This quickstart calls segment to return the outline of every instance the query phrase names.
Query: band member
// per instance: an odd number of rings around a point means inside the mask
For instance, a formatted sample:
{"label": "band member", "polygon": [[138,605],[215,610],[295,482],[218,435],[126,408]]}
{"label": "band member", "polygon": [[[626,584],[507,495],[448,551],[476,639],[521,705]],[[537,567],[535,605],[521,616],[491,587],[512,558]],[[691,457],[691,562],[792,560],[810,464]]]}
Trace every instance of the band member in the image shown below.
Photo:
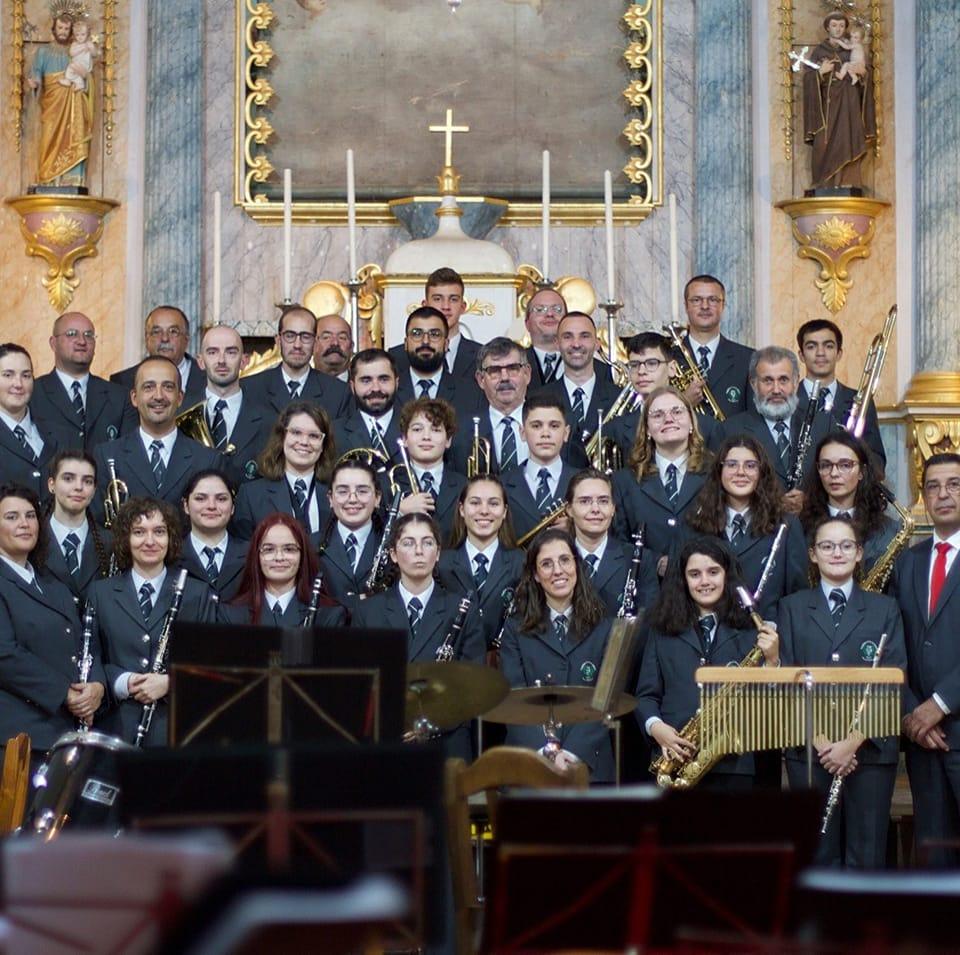
{"label": "band member", "polygon": [[[595,686],[612,623],[602,603],[588,583],[573,540],[566,532],[556,528],[548,528],[534,539],[527,551],[522,575],[516,591],[516,610],[506,623],[501,652],[501,670],[513,688],[553,683],[564,686]],[[601,722],[564,725],[557,733],[562,750],[555,759],[561,769],[571,761],[581,760],[589,766],[593,783],[609,783],[615,781],[615,764],[609,729]],[[545,745],[544,732],[540,727],[509,726],[506,739],[508,744],[540,749]]]}
{"label": "band member", "polygon": [[[566,492],[566,499],[577,550],[583,564],[587,578],[603,602],[609,615],[616,616],[622,607],[628,574],[631,569],[636,547],[635,542],[628,543],[611,535],[610,530],[615,510],[612,481],[608,475],[595,469],[590,468],[579,472],[571,479]],[[636,590],[634,612],[651,607],[659,594],[659,582],[656,570],[656,560],[644,544],[640,552],[640,562],[635,581]]]}
{"label": "band member", "polygon": [[398,439],[400,435],[396,397],[398,378],[394,361],[388,352],[372,348],[357,353],[350,363],[349,384],[355,408],[348,416],[338,418],[334,422],[336,445],[341,455],[358,448],[371,448],[386,456],[389,465],[399,463]]}
{"label": "band member", "polygon": [[57,451],[57,442],[54,434],[43,429],[32,419],[29,405],[34,389],[32,361],[28,352],[20,344],[8,343],[0,344],[0,482],[14,483],[29,488],[42,500],[46,500],[48,492],[42,477],[47,464]]}
{"label": "band member", "polygon": [[[864,555],[857,529],[849,519],[825,517],[814,527],[809,555],[821,578],[815,587],[787,596],[780,604],[778,624],[784,666],[869,666],[875,657],[881,633],[888,635],[880,666],[905,668],[906,662],[902,619],[896,602],[888,596],[864,592],[854,582],[854,571]],[[814,765],[814,786],[826,797],[834,776],[844,777],[841,799],[820,842],[815,861],[819,864],[863,868],[885,867],[888,823],[899,755],[899,738],[866,739],[856,729],[838,740],[814,739],[819,765]],[[807,787],[806,748],[792,748],[785,753],[790,788]]]}
{"label": "band member", "polygon": [[46,570],[69,588],[75,598],[85,599],[90,584],[96,579],[108,576],[110,571],[112,547],[112,537],[109,532],[98,527],[88,509],[96,492],[96,463],[87,451],[59,451],[51,461],[49,467],[48,488],[53,501],[48,520],[50,545],[47,555]]}
{"label": "band member", "polygon": [[[177,509],[163,500],[147,498],[132,498],[121,507],[113,530],[115,555],[120,574],[91,584],[88,601],[95,614],[95,638],[99,638],[111,697],[116,706],[104,721],[104,730],[133,743],[144,705],[160,702],[144,744],[153,747],[167,744],[167,698],[170,677],[164,672],[153,672],[157,650],[173,597],[176,565],[181,549],[181,526]],[[180,622],[214,623],[217,603],[208,584],[187,577],[178,618]]]}
{"label": "band member", "polygon": [[248,541],[229,534],[227,529],[234,512],[235,487],[225,473],[214,469],[205,469],[195,473],[185,489],[182,507],[189,520],[190,529],[183,541],[179,566],[186,567],[191,577],[209,584],[223,604],[236,594],[247,555]]}
{"label": "band member", "polygon": [[177,428],[176,417],[183,400],[178,369],[172,361],[163,357],[151,357],[141,362],[136,371],[131,400],[139,415],[139,428],[114,440],[98,446],[94,452],[101,495],[94,500],[94,512],[99,520],[103,515],[103,494],[111,478],[107,460],[114,459],[117,478],[125,483],[131,497],[152,497],[171,503],[178,510],[185,486],[194,472],[203,468],[219,468],[223,462],[219,453],[181,434]]}
{"label": "band member", "polygon": [[82,626],[72,595],[66,587],[43,570],[47,539],[40,520],[40,503],[35,493],[26,488],[5,484],[0,486],[0,740],[5,741],[24,731],[30,735],[34,767],[62,734],[75,729],[77,720],[100,722],[97,714],[103,700],[106,682],[96,639],[90,641],[93,664],[85,683],[79,683],[78,662],[82,647]]}
{"label": "band member", "polygon": [[[637,690],[637,717],[647,734],[668,758],[686,760],[693,756],[698,747],[679,732],[699,709],[699,696],[694,674],[699,666],[737,665],[755,645],[760,646],[766,666],[779,664],[779,641],[772,623],[757,631],[752,628],[749,616],[739,605],[734,589],[739,580],[736,560],[722,542],[705,536],[683,544],[676,561],[671,561],[657,602],[647,616],[651,629],[645,648]],[[740,790],[753,787],[755,757],[748,753],[724,757],[699,784],[699,788]]]}
{"label": "band member", "polygon": [[561,459],[561,452],[570,434],[560,397],[542,391],[538,394],[531,394],[524,403],[522,414],[522,437],[528,448],[528,459],[524,467],[508,470],[501,478],[507,496],[514,532],[519,540],[528,534],[549,514],[562,504],[570,481],[576,470]]}
{"label": "band member", "polygon": [[725,439],[719,449],[693,507],[688,511],[685,523],[694,533],[717,537],[727,543],[737,559],[744,582],[752,593],[756,591],[767,564],[773,542],[782,523],[786,524],[787,530],[766,580],[756,609],[762,618],[774,620],[778,601],[785,595],[807,587],[807,554],[804,533],[796,517],[783,513],[780,489],[768,457],[756,439],[744,435]]}
{"label": "band member", "polygon": [[455,515],[458,498],[466,482],[465,476],[454,471],[444,464],[444,455],[449,448],[457,428],[457,412],[447,401],[423,398],[408,402],[400,412],[399,426],[405,445],[416,487],[412,489],[409,472],[404,468],[395,470],[396,480],[406,493],[400,505],[400,514],[421,513],[431,516],[438,522],[445,541],[449,536]]}
{"label": "band member", "polygon": [[129,390],[91,374],[90,370],[95,354],[97,335],[93,324],[87,316],[79,312],[68,312],[59,316],[54,323],[49,343],[54,356],[54,368],[47,374],[37,377],[30,405],[32,414],[42,427],[58,433],[59,442],[65,447],[76,447],[91,451],[96,444],[113,439],[136,428],[137,416],[129,401]]}
{"label": "band member", "polygon": [[274,416],[272,410],[258,404],[241,390],[240,375],[248,362],[248,356],[244,355],[242,340],[236,330],[225,325],[213,325],[204,332],[198,362],[205,376],[205,389],[202,412],[215,449],[224,455],[224,467],[231,480],[236,483],[258,478],[256,459],[268,440]]}
{"label": "band member", "polygon": [[257,459],[262,478],[242,485],[238,494],[232,528],[240,537],[249,539],[258,523],[266,516],[275,512],[286,513],[301,521],[308,534],[318,533],[328,515],[327,482],[336,456],[330,419],[322,407],[308,401],[296,401],[287,405],[277,417],[267,444]]}
{"label": "band member", "polygon": [[[668,387],[651,391],[644,406],[635,443],[626,468],[613,474],[616,504],[615,531],[624,540],[631,539],[642,523],[644,527],[646,545],[657,557],[667,557],[676,551],[682,519],[703,486],[710,459],[698,427],[697,417],[688,401],[678,391]],[[661,560],[657,569],[663,574],[666,562]]]}
{"label": "band member", "polygon": [[839,430],[819,442],[814,455],[815,467],[804,484],[804,507],[800,519],[808,537],[816,525],[826,516],[843,516],[852,520],[864,550],[862,569],[866,574],[884,553],[898,532],[899,522],[886,515],[887,503],[876,459],[862,440]]}
{"label": "band member", "polygon": [[344,383],[348,383],[348,370],[354,351],[354,344],[350,323],[338,314],[330,314],[316,317],[316,339],[313,352],[313,367],[318,371],[336,378]]}
{"label": "band member", "polygon": [[378,549],[387,545],[381,538],[383,526],[378,512],[381,500],[377,474],[373,467],[365,461],[357,459],[340,459],[333,469],[328,497],[332,514],[321,538],[320,551],[320,563],[328,591],[339,601],[352,610],[359,594],[366,592],[368,582]]}
{"label": "band member", "polygon": [[[398,629],[408,634],[407,658],[409,662],[435,662],[439,648],[451,633],[458,611],[460,596],[447,590],[434,577],[440,553],[440,530],[434,518],[421,513],[410,513],[399,518],[394,528],[389,549],[393,581],[387,590],[369,597],[357,605],[353,618],[353,627]],[[471,605],[453,649],[455,660],[482,662],[485,651],[483,633],[476,607]],[[446,756],[458,756],[467,760],[471,759],[471,742],[466,724],[442,735]]]}
{"label": "band member", "polygon": [[[288,514],[274,513],[261,520],[254,531],[237,595],[221,609],[221,618],[230,623],[293,628],[302,627],[310,606],[311,592],[319,567],[315,552],[301,524]],[[316,627],[340,627],[346,623],[346,610],[322,591],[314,623]]]}
{"label": "band member", "polygon": [[[901,557],[891,592],[900,606],[905,626],[908,664],[908,685],[905,689],[903,732],[907,739],[906,762],[913,797],[916,845],[930,864],[955,867],[960,863],[960,854],[955,847],[960,837],[960,723],[956,715],[960,710],[960,645],[955,637],[960,623],[960,567],[955,560],[960,546],[960,454],[938,453],[925,461],[921,484],[924,503],[933,526],[933,536],[913,546]],[[949,846],[924,848],[926,840],[953,843]]]}
{"label": "band member", "polygon": [[485,644],[489,648],[499,632],[513,598],[524,560],[523,552],[516,548],[504,489],[498,478],[490,475],[479,475],[469,480],[461,492],[450,541],[450,547],[442,552],[439,564],[440,580],[449,591],[472,595],[482,620]]}
{"label": "band member", "polygon": [[270,409],[276,414],[282,413],[291,402],[305,402],[318,405],[333,419],[349,412],[349,391],[343,382],[310,367],[316,336],[316,318],[310,310],[300,305],[283,308],[278,324],[276,343],[281,355],[281,363],[276,367],[244,378],[242,386],[244,393],[257,403]]}

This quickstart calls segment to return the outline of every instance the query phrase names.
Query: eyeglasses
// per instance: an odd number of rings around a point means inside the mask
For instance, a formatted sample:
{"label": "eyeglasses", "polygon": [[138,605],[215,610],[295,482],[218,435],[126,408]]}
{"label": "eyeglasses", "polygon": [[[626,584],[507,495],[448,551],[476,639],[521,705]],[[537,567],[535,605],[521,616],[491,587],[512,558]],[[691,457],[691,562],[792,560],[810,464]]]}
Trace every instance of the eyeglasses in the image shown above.
{"label": "eyeglasses", "polygon": [[599,507],[608,507],[612,505],[612,497],[608,496],[593,497],[587,496],[576,497],[574,503],[580,507],[588,508]]}
{"label": "eyeglasses", "polygon": [[351,487],[337,486],[332,491],[332,496],[339,501],[345,501],[355,495],[359,501],[370,501],[374,496],[375,492],[374,488],[369,486]]}
{"label": "eyeglasses", "polygon": [[558,566],[560,569],[571,570],[575,567],[575,560],[572,554],[561,554],[555,561],[554,558],[546,558],[537,562],[536,566],[538,571],[546,573],[552,573]]}
{"label": "eyeglasses", "polygon": [[659,424],[665,421],[668,417],[675,420],[680,418],[687,413],[687,409],[683,406],[676,406],[668,409],[658,410],[649,412],[647,421]]}
{"label": "eyeglasses", "polygon": [[504,374],[511,376],[520,374],[526,365],[525,363],[511,363],[502,365],[489,365],[485,366],[481,369],[483,373],[491,377],[499,377]]}
{"label": "eyeglasses", "polygon": [[261,544],[258,550],[260,555],[268,558],[276,556],[278,553],[284,556],[296,556],[301,550],[300,545],[294,544],[275,545],[271,544]]}
{"label": "eyeglasses", "polygon": [[842,459],[838,461],[824,460],[817,462],[817,469],[820,474],[828,475],[835,469],[842,475],[848,475],[859,467],[859,462],[854,459]]}
{"label": "eyeglasses", "polygon": [[815,544],[815,548],[817,552],[823,555],[830,555],[834,553],[838,550],[845,556],[849,556],[857,550],[859,545],[856,540],[848,539],[840,541],[820,541]]}
{"label": "eyeglasses", "polygon": [[429,338],[432,341],[439,341],[445,338],[447,335],[446,331],[439,329],[430,329],[412,328],[407,330],[407,336],[413,340],[418,341],[425,337]]}
{"label": "eyeglasses", "polygon": [[408,551],[414,551],[421,548],[424,552],[436,550],[439,545],[437,541],[432,537],[428,537],[419,540],[411,538],[403,538],[398,541],[396,547],[401,550]]}
{"label": "eyeglasses", "polygon": [[171,327],[164,327],[154,326],[149,329],[147,333],[148,337],[152,338],[167,337],[171,339],[177,339],[181,337],[185,334],[183,330],[177,326]]}
{"label": "eyeglasses", "polygon": [[305,441],[311,444],[321,444],[326,436],[320,432],[307,432],[294,428],[287,428],[286,433],[295,441]]}
{"label": "eyeglasses", "polygon": [[549,313],[561,315],[564,314],[566,309],[564,305],[558,304],[551,305],[538,305],[532,306],[530,310],[533,314],[542,315]]}
{"label": "eyeglasses", "polygon": [[925,495],[933,496],[937,496],[944,490],[949,494],[954,496],[960,494],[960,478],[951,478],[945,482],[929,481],[924,484],[923,491]]}
{"label": "eyeglasses", "polygon": [[755,473],[759,471],[759,462],[755,460],[749,460],[741,461],[733,459],[724,459],[721,463],[724,470],[734,472],[742,469],[748,473]]}
{"label": "eyeglasses", "polygon": [[298,332],[291,330],[285,330],[280,335],[282,341],[288,344],[293,344],[298,340],[305,344],[309,344],[315,341],[316,337],[315,333],[311,332]]}
{"label": "eyeglasses", "polygon": [[632,372],[637,372],[643,369],[650,372],[655,372],[661,365],[666,363],[666,360],[655,358],[649,358],[644,360],[632,360],[627,363],[628,370]]}
{"label": "eyeglasses", "polygon": [[692,296],[687,298],[687,302],[696,307],[706,303],[712,306],[716,306],[723,303],[723,298],[715,295],[709,296]]}
{"label": "eyeglasses", "polygon": [[54,337],[65,337],[71,340],[73,340],[81,337],[87,341],[95,341],[97,336],[94,330],[81,330],[71,328]]}

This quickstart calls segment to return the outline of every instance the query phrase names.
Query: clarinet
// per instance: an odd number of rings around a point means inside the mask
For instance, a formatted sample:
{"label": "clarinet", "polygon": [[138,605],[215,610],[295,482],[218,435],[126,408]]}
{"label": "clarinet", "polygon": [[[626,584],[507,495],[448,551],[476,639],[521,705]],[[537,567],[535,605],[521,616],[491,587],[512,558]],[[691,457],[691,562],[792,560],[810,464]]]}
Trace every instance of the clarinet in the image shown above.
{"label": "clarinet", "polygon": [[789,474],[786,487],[788,492],[797,488],[802,483],[804,464],[812,442],[812,430],[819,403],[820,382],[816,381],[813,385],[803,421],[798,434],[794,462]]}
{"label": "clarinet", "polygon": [[[95,613],[88,603],[84,610],[83,619],[82,642],[81,653],[78,662],[78,682],[83,683],[87,682],[92,667],[93,659],[91,651],[92,631]],[[77,722],[77,730],[82,733],[87,732],[89,728],[89,723],[82,719]]]}
{"label": "clarinet", "polygon": [[323,580],[323,571],[319,569],[312,583],[310,602],[302,623],[302,627],[308,629],[313,627],[318,610]]}
{"label": "clarinet", "polygon": [[395,492],[386,519],[371,570],[365,583],[365,595],[371,595],[383,588],[383,578],[389,562],[388,547],[393,528],[399,514],[399,510],[403,494],[399,486]]}
{"label": "clarinet", "polygon": [[[170,639],[173,625],[179,613],[188,573],[186,568],[182,568],[179,573],[174,587],[171,605],[165,616],[159,641],[150,672],[154,674],[162,674],[166,672],[166,664]],[[142,747],[144,740],[150,729],[157,706],[158,701],[154,700],[143,707],[134,742],[134,747]]]}
{"label": "clarinet", "polygon": [[464,597],[459,602],[457,613],[450,630],[445,637],[442,643],[438,646],[435,659],[437,663],[448,663],[454,661],[457,642],[471,604],[470,598]]}
{"label": "clarinet", "polygon": [[[820,830],[821,834],[825,834],[831,818],[840,798],[844,777],[836,774],[831,783]],[[863,694],[854,715],[847,735],[857,731],[864,710],[871,692],[873,685],[868,683],[864,688]],[[877,650],[871,665],[871,669],[875,669],[878,665],[888,638],[888,633],[883,633],[879,642]]]}
{"label": "clarinet", "polygon": [[516,612],[516,592],[513,587],[503,592],[505,612],[499,631],[493,639],[488,649],[487,656],[487,665],[495,669],[499,669],[500,652],[508,619]]}
{"label": "clarinet", "polygon": [[636,612],[637,583],[644,547],[644,533],[645,525],[641,524],[634,536],[634,547],[624,589],[623,597],[620,608],[617,614],[617,618],[634,617]]}

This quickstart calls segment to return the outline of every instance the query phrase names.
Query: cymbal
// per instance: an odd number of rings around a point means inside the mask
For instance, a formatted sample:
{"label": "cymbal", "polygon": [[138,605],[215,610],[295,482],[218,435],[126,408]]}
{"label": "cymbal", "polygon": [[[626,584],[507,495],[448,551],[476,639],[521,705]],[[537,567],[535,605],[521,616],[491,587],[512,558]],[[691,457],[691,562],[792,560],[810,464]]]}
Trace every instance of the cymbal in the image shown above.
{"label": "cymbal", "polygon": [[499,671],[481,664],[462,662],[443,663],[411,663],[407,665],[406,684],[405,726],[411,730],[415,718],[424,715],[440,729],[452,729],[459,724],[482,714],[502,701],[509,692],[509,683]]}
{"label": "cymbal", "polygon": [[[604,715],[591,707],[595,688],[584,686],[543,686],[512,689],[502,703],[483,716],[484,720],[517,725],[537,725],[546,722],[552,703],[554,719],[559,723],[568,724],[599,721]],[[636,699],[629,694],[620,693],[609,713],[615,717],[628,713],[636,707]]]}

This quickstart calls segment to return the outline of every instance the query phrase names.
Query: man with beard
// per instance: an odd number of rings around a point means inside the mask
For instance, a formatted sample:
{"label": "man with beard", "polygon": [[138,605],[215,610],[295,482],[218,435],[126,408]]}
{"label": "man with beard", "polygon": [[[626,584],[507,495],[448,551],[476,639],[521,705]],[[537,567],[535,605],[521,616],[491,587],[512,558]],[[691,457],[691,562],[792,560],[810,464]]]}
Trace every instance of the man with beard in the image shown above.
{"label": "man with beard", "polygon": [[131,433],[98,446],[95,451],[99,491],[92,510],[101,523],[104,515],[103,501],[110,474],[107,461],[113,459],[117,478],[126,484],[129,497],[148,497],[159,498],[179,508],[184,489],[195,471],[207,468],[223,469],[223,459],[219,452],[212,450],[180,433],[177,428],[176,417],[184,398],[176,365],[164,356],[144,359],[136,370],[134,388],[129,397],[139,416],[139,427]]}
{"label": "man with beard", "polygon": [[460,412],[471,413],[480,398],[474,387],[465,387],[463,381],[450,374],[444,361],[447,344],[448,329],[445,315],[439,310],[429,306],[421,306],[408,315],[404,345],[406,361],[408,368],[406,372],[398,365],[398,378],[397,401],[402,405],[412,400],[422,398],[447,400]]}
{"label": "man with beard", "polygon": [[137,417],[124,388],[89,373],[96,349],[96,334],[93,323],[85,314],[69,311],[56,319],[49,342],[55,361],[54,370],[35,380],[30,406],[34,419],[42,426],[55,433],[62,447],[92,449],[96,444],[114,439],[136,427]]}
{"label": "man with beard", "polygon": [[346,386],[335,378],[309,367],[316,339],[316,319],[309,309],[298,305],[286,309],[279,319],[276,341],[281,353],[281,362],[279,366],[244,379],[243,391],[256,402],[279,413],[294,400],[306,400],[318,404],[334,419],[348,410],[349,392]]}
{"label": "man with beard", "polygon": [[597,346],[597,332],[592,318],[581,312],[569,312],[558,324],[557,340],[562,362],[562,372],[559,378],[545,385],[540,391],[556,398],[561,402],[570,431],[570,437],[562,457],[575,468],[589,465],[584,446],[597,427],[600,415],[610,409],[621,391],[608,375],[596,373],[594,356]]}
{"label": "man with beard", "polygon": [[398,375],[392,356],[382,349],[370,348],[357,353],[350,362],[349,385],[356,410],[347,417],[341,417],[334,421],[335,442],[338,454],[342,455],[355,448],[372,448],[386,455],[392,464],[401,462],[397,440],[401,437],[394,408],[397,391]]}
{"label": "man with beard", "polygon": [[224,455],[224,470],[236,484],[259,477],[256,462],[257,456],[267,443],[273,423],[272,413],[243,393],[240,384],[240,373],[249,360],[244,354],[242,339],[235,329],[225,325],[215,325],[207,329],[201,341],[199,363],[206,376],[206,390],[203,402],[203,412],[215,449]]}
{"label": "man with beard", "polygon": [[[477,427],[480,438],[488,442],[490,449],[490,473],[496,474],[524,464],[528,456],[528,449],[521,432],[522,408],[530,382],[531,370],[522,348],[509,338],[497,337],[482,346],[477,355],[476,381],[485,398],[472,417],[480,419]],[[463,422],[456,435],[450,453],[451,467],[466,475],[468,459],[473,449],[474,429],[472,420]]]}
{"label": "man with beard", "polygon": [[[754,351],[749,368],[749,378],[756,410],[746,411],[725,420],[719,427],[719,439],[747,434],[757,439],[766,452],[781,483],[785,489],[796,460],[798,441],[805,413],[798,408],[799,365],[796,353],[778,346],[770,346]],[[832,423],[828,414],[819,411],[814,418],[809,448],[813,448],[829,433]],[[803,503],[803,493],[793,488],[783,495],[784,508],[791,513],[799,513]],[[814,456],[807,453],[803,471],[804,478],[813,466]]]}
{"label": "man with beard", "polygon": [[347,383],[349,379],[349,365],[354,346],[350,324],[337,313],[319,317],[316,323],[316,339],[313,352],[313,366],[316,370]]}
{"label": "man with beard", "polygon": [[[148,357],[163,357],[172,361],[180,373],[185,407],[190,407],[203,399],[206,381],[201,368],[194,357],[188,354],[186,350],[189,343],[189,322],[184,312],[175,306],[164,305],[154,308],[148,315],[145,322],[146,349]],[[134,381],[139,363],[110,375],[110,381],[120,385],[127,394],[134,388]]]}

